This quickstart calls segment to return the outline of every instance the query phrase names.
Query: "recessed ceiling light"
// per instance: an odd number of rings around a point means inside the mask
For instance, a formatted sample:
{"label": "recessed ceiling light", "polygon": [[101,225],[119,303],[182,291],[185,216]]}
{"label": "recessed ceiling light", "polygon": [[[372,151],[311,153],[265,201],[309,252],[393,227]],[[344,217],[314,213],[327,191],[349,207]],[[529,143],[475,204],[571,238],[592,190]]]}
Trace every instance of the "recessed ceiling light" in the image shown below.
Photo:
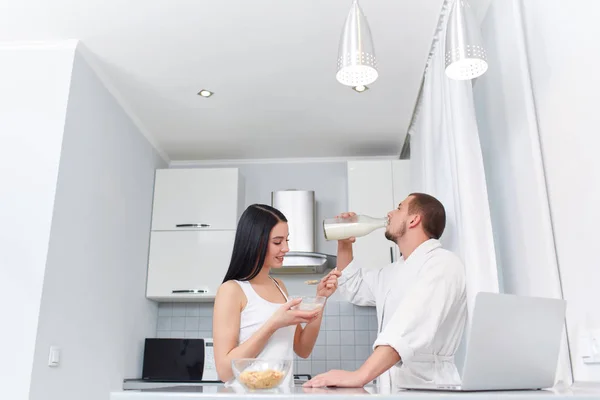
{"label": "recessed ceiling light", "polygon": [[369,89],[369,87],[364,85],[360,85],[352,87],[353,90],[360,93],[365,91]]}
{"label": "recessed ceiling light", "polygon": [[211,97],[214,93],[208,90],[204,89],[201,89],[197,94],[202,97],[207,97],[205,98]]}

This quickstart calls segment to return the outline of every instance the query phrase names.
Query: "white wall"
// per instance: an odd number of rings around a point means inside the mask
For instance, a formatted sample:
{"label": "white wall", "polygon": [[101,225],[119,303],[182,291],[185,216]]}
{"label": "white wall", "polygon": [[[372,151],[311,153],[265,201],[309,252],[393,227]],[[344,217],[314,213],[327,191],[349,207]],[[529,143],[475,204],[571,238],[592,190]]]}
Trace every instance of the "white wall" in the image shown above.
{"label": "white wall", "polygon": [[549,192],[551,209],[564,294],[568,303],[567,320],[571,341],[575,379],[600,381],[600,365],[583,365],[578,337],[587,327],[600,329],[600,262],[596,252],[600,235],[600,164],[597,157],[600,152],[600,135],[597,130],[600,125],[600,78],[597,72],[600,61],[600,52],[597,41],[600,34],[597,18],[600,13],[600,2],[580,0],[523,0],[527,44]]}
{"label": "white wall", "polygon": [[[46,271],[33,369],[31,391],[31,400],[67,400],[71,399],[106,400],[110,390],[121,390],[123,378],[141,377],[141,362],[144,337],[154,337],[156,326],[157,305],[145,299],[145,289],[153,188],[155,168],[166,166],[156,152],[109,93],[80,54],[76,52],[71,83]],[[47,367],[48,351],[51,344],[62,348],[61,365],[57,368]]]}
{"label": "white wall", "polygon": [[28,399],[38,319],[51,224],[68,95],[75,42],[63,42],[55,44],[21,45],[0,44],[0,183],[0,282],[0,314],[3,320],[0,336],[4,361],[0,363],[0,384],[3,398],[21,400]]}

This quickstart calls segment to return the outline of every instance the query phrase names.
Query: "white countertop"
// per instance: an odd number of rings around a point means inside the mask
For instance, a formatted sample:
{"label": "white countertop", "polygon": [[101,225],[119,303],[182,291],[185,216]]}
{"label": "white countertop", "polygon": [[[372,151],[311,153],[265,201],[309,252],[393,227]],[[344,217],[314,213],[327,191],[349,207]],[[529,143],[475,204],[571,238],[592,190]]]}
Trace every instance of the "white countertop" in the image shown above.
{"label": "white countertop", "polygon": [[532,391],[505,391],[464,393],[450,392],[402,391],[392,394],[378,394],[376,386],[368,386],[358,389],[328,388],[304,388],[297,386],[292,389],[265,392],[257,391],[253,392],[239,391],[225,387],[221,384],[206,384],[199,386],[185,386],[162,388],[131,390],[111,393],[110,400],[161,400],[216,399],[243,397],[258,400],[262,399],[289,398],[332,399],[332,397],[345,398],[350,397],[355,400],[376,398],[389,399],[412,399],[425,400],[443,397],[478,399],[489,399],[508,398],[512,400],[523,399],[529,400],[541,398],[564,399],[572,400],[579,399],[600,399],[600,383],[591,383],[587,384],[577,384],[570,387],[558,387],[550,390]]}

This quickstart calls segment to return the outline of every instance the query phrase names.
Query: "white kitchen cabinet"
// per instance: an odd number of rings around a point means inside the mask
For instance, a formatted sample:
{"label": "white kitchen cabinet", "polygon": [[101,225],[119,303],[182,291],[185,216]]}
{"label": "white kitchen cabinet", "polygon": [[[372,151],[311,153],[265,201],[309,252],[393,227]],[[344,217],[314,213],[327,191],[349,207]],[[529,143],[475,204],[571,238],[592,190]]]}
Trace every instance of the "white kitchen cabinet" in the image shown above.
{"label": "white kitchen cabinet", "polygon": [[394,207],[397,207],[399,203],[405,199],[411,192],[410,160],[392,160],[392,173],[393,195],[393,201]]}
{"label": "white kitchen cabinet", "polygon": [[[364,214],[374,217],[385,217],[388,212],[396,208],[400,202],[409,194],[410,186],[409,160],[380,160],[370,161],[348,161],[348,198],[349,210],[360,214]],[[396,245],[385,238],[383,229],[374,232],[364,237],[358,238],[354,246],[354,258],[367,268],[377,268],[396,260],[400,255]]]}
{"label": "white kitchen cabinet", "polygon": [[[394,208],[395,208],[412,192],[411,187],[410,164],[410,160],[393,160],[392,165],[393,202]],[[401,255],[398,246],[393,246],[393,260],[397,260]]]}
{"label": "white kitchen cabinet", "polygon": [[217,290],[223,279],[230,261],[235,235],[235,230],[217,231],[151,231],[147,289],[147,298],[159,301],[213,301]]}
{"label": "white kitchen cabinet", "polygon": [[156,172],[146,295],[150,299],[161,301],[212,301],[229,265],[231,256],[243,193],[238,168],[198,168],[196,169],[161,169]]}
{"label": "white kitchen cabinet", "polygon": [[196,168],[194,169],[160,169],[156,171],[156,175],[152,221],[152,231],[159,231],[196,229],[211,230],[236,229],[239,207],[242,203],[239,198],[243,193],[239,190],[240,182],[238,168]]}

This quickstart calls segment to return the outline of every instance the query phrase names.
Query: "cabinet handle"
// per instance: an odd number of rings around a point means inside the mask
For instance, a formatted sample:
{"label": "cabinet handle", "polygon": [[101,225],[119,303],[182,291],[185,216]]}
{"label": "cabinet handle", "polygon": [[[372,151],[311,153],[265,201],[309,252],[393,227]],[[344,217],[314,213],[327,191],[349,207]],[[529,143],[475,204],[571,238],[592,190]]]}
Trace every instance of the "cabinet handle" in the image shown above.
{"label": "cabinet handle", "polygon": [[182,290],[172,290],[172,293],[175,294],[183,294],[181,293],[190,294],[197,294],[208,293],[208,290],[202,289],[184,289]]}
{"label": "cabinet handle", "polygon": [[390,247],[390,255],[391,263],[395,262],[394,261],[393,252],[393,247]]}
{"label": "cabinet handle", "polygon": [[197,223],[195,224],[177,224],[176,227],[179,228],[201,228],[210,227],[210,224],[206,224],[202,223],[198,224]]}

